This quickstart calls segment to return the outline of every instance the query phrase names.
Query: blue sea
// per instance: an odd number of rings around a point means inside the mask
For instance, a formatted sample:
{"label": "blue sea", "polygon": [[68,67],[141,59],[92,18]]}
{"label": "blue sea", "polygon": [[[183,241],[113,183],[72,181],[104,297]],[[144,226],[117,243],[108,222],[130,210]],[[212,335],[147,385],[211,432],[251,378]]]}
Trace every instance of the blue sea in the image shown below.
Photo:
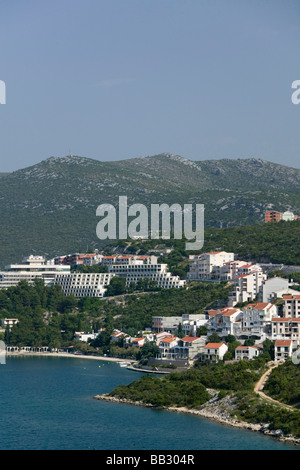
{"label": "blue sea", "polygon": [[24,356],[20,357],[8,356],[5,364],[0,364],[0,450],[231,450],[296,450],[300,448],[290,444],[282,443],[259,433],[227,427],[199,417],[123,404],[116,404],[94,399],[95,395],[109,392],[119,384],[127,384],[140,378],[142,374],[122,368],[118,364],[92,359]]}

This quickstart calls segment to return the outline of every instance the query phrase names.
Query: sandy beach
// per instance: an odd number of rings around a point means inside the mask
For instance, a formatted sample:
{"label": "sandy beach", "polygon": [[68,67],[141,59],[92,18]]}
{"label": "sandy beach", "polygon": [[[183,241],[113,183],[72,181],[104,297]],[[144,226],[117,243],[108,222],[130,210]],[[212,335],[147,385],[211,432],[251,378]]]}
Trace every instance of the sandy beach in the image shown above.
{"label": "sandy beach", "polygon": [[77,354],[60,352],[56,353],[57,352],[50,353],[52,352],[45,352],[19,351],[17,352],[6,352],[6,356],[24,356],[47,357],[62,357],[86,359],[89,359],[101,361],[114,362],[118,363],[123,362],[132,364],[136,361],[126,359],[103,356]]}

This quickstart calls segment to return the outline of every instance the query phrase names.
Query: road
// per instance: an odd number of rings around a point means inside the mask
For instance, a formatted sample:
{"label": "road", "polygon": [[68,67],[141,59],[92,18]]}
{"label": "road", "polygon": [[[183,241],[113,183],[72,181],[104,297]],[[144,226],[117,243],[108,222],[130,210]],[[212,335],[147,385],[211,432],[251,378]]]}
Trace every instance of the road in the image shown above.
{"label": "road", "polygon": [[268,370],[264,373],[256,384],[254,388],[254,392],[260,395],[260,396],[268,401],[281,406],[289,410],[295,411],[295,408],[291,406],[282,403],[270,397],[263,392],[264,386],[268,379],[270,374],[271,374],[272,370],[282,364],[285,361],[279,361],[277,362],[272,364]]}

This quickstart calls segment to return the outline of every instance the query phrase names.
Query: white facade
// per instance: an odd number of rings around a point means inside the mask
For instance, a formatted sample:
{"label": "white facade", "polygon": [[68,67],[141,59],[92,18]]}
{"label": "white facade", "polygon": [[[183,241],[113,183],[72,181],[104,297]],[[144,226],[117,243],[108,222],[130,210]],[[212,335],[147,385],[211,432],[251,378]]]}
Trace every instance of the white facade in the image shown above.
{"label": "white facade", "polygon": [[259,289],[262,284],[267,276],[262,271],[255,271],[248,274],[241,275],[234,279],[234,287],[229,297],[229,305],[233,306],[240,302],[247,302],[251,301],[258,295]]}
{"label": "white facade", "polygon": [[182,317],[180,316],[172,316],[168,317],[160,316],[154,316],[156,317],[152,317],[152,330],[157,333],[161,332],[174,333],[172,334],[177,333],[178,327],[181,322],[182,324]]}
{"label": "white facade", "polygon": [[202,360],[208,360],[214,362],[216,362],[220,360],[223,360],[225,354],[228,350],[227,344],[223,343],[209,343],[205,345],[203,354],[202,355]]}
{"label": "white facade", "polygon": [[187,277],[191,280],[206,279],[213,279],[215,272],[217,277],[218,268],[222,267],[226,263],[234,260],[234,253],[228,253],[224,251],[214,251],[216,252],[205,253],[198,255],[193,256],[191,263],[189,272]]}
{"label": "white facade", "polygon": [[240,309],[229,307],[219,310],[208,310],[209,317],[208,326],[208,330],[216,332],[219,336],[225,336],[229,335],[238,336],[241,334],[241,321],[240,321],[242,313]]}
{"label": "white facade", "polygon": [[284,211],[286,212],[282,213],[282,220],[287,221],[291,221],[295,220],[295,216],[293,212],[289,211]]}
{"label": "white facade", "polygon": [[109,266],[109,272],[117,276],[126,278],[126,285],[129,286],[131,282],[137,283],[141,279],[147,279],[151,280],[156,281],[158,287],[165,288],[180,288],[185,286],[186,282],[185,280],[181,280],[178,276],[173,276],[167,269],[167,264],[148,264],[141,262],[142,263],[126,264],[113,264]]}
{"label": "white facade", "polygon": [[94,340],[98,336],[99,332],[95,333],[93,331],[93,333],[75,332],[74,335],[74,339],[76,339],[84,342],[88,342],[89,339]]}
{"label": "white facade", "polygon": [[300,316],[300,291],[299,294],[289,295],[283,295],[282,298],[284,303],[283,308],[283,313],[285,317],[299,318]]}
{"label": "white facade", "polygon": [[259,339],[264,340],[271,335],[271,322],[272,318],[277,317],[278,311],[277,306],[270,303],[253,303],[255,304],[250,304],[245,307],[242,312],[242,334],[247,335],[257,336]]}
{"label": "white facade", "polygon": [[168,359],[173,359],[175,358],[174,353],[174,347],[178,345],[179,338],[177,337],[172,336],[170,337],[166,337],[164,338],[160,341],[158,346],[159,350],[159,354],[161,358]]}
{"label": "white facade", "polygon": [[274,341],[279,340],[291,340],[295,346],[300,344],[300,318],[290,318],[275,318],[271,319],[272,335],[271,339]]}
{"label": "white facade", "polygon": [[54,284],[56,275],[64,273],[66,274],[70,273],[70,266],[56,265],[52,263],[46,263],[45,258],[38,256],[33,256],[31,255],[23,260],[22,264],[14,264],[6,266],[4,271],[0,273],[0,288],[7,288],[11,286],[16,286],[21,281],[26,281],[30,284],[32,284],[36,278],[44,281],[45,285],[50,285]]}
{"label": "white facade", "polygon": [[103,297],[109,284],[111,280],[114,275],[107,273],[72,273],[68,274],[62,274],[56,275],[55,283],[61,286],[63,291],[65,295],[73,295],[76,297],[96,297],[100,298]]}
{"label": "white facade", "polygon": [[259,301],[264,302],[274,302],[277,298],[281,298],[285,294],[297,294],[298,292],[291,287],[299,284],[288,281],[290,280],[279,277],[275,277],[264,281],[260,288],[259,293]]}
{"label": "white facade", "polygon": [[250,360],[258,356],[260,353],[261,352],[259,348],[255,346],[238,346],[235,350],[235,359],[238,360]]}
{"label": "white facade", "polygon": [[289,357],[291,357],[292,353],[293,345],[291,340],[277,340],[275,341],[274,354],[274,360],[277,361],[285,360]]}

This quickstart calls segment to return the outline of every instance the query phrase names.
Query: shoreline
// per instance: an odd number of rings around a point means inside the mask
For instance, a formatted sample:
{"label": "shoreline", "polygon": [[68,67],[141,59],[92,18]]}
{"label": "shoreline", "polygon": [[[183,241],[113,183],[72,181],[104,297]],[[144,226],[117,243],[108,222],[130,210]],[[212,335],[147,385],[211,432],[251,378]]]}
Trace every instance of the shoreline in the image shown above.
{"label": "shoreline", "polygon": [[[172,412],[189,414],[194,415],[211,420],[220,424],[236,428],[260,432],[265,435],[290,444],[298,446],[300,445],[300,438],[286,437],[280,435],[280,431],[269,431],[266,426],[259,424],[254,424],[240,421],[226,415],[226,410],[220,406],[212,410],[216,401],[216,395],[214,391],[212,391],[212,399],[203,405],[201,409],[195,409],[183,407],[162,407],[163,410]],[[132,364],[127,369],[140,372],[151,373],[155,371],[144,370],[132,367],[137,361],[127,359],[101,356],[66,353],[62,352],[54,353],[49,352],[17,351],[13,352],[6,352],[6,356],[17,357],[25,356],[46,357],[62,357],[97,360],[118,363],[124,362]],[[158,408],[154,405],[115,397],[111,397],[107,394],[103,394],[101,395],[94,395],[94,399],[126,404],[143,407],[154,408]],[[162,373],[156,371],[156,373]],[[167,374],[169,372],[163,372]]]}
{"label": "shoreline", "polygon": [[[290,444],[298,446],[300,445],[300,438],[282,436],[279,431],[269,431],[266,426],[259,424],[254,424],[236,420],[234,418],[226,416],[227,417],[222,416],[222,410],[216,411],[217,410],[211,411],[210,406],[215,402],[215,397],[202,406],[202,409],[191,409],[184,407],[161,407],[162,410],[167,411],[194,415],[211,420],[217,423],[231,427],[248,430],[261,433],[265,435]],[[138,401],[138,402],[130,400],[109,396],[109,394],[102,394],[100,395],[96,395],[92,398],[99,400],[103,400],[115,403],[120,403],[143,407],[154,408],[159,408],[154,405],[145,403]]]}
{"label": "shoreline", "polygon": [[65,353],[61,352],[57,353],[45,352],[19,351],[17,352],[6,352],[6,356],[24,356],[53,357],[68,357],[73,358],[88,359],[119,363],[124,362],[132,364],[136,362],[131,359],[131,360],[120,358],[111,357],[105,356],[87,355],[81,354]]}

